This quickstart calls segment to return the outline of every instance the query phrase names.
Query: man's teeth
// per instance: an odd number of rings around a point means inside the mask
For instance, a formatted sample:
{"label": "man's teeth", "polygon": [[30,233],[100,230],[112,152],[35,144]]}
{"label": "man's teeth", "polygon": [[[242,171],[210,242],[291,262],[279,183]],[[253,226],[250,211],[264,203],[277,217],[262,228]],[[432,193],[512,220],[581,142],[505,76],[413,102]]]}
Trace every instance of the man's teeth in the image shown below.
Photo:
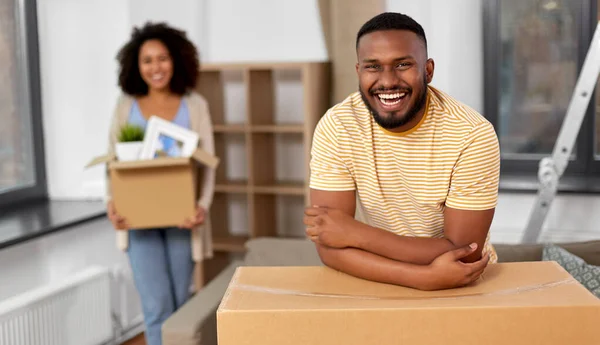
{"label": "man's teeth", "polygon": [[379,97],[383,99],[394,99],[402,97],[406,95],[406,93],[396,93],[394,94],[378,94],[378,98]]}
{"label": "man's teeth", "polygon": [[394,94],[379,94],[377,95],[382,103],[386,105],[394,105],[399,103],[406,94],[407,93],[396,93]]}

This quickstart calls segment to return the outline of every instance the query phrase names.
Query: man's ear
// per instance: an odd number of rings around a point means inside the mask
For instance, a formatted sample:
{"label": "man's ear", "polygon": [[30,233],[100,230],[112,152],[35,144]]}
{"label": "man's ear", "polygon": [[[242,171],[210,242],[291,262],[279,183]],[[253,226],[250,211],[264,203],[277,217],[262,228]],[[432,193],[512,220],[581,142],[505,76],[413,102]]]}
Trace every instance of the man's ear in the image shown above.
{"label": "man's ear", "polygon": [[360,67],[358,61],[355,66],[357,75],[359,74],[359,69]]}
{"label": "man's ear", "polygon": [[427,84],[431,83],[432,79],[433,79],[435,64],[433,59],[429,58],[426,62],[426,72],[425,70],[426,76],[426,80]]}

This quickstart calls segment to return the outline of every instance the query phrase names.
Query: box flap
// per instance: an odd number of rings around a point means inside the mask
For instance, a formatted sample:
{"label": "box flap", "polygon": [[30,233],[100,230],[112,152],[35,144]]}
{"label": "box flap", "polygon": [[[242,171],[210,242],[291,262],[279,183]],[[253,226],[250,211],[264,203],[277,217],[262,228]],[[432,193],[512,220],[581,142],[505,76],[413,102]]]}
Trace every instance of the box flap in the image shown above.
{"label": "box flap", "polygon": [[115,155],[102,155],[104,156],[99,156],[92,159],[89,163],[85,165],[85,168],[87,168],[100,164],[110,162],[115,160]]}
{"label": "box flap", "polygon": [[112,169],[122,170],[129,169],[134,169],[154,167],[159,167],[178,166],[190,164],[190,158],[184,158],[162,157],[160,158],[151,159],[147,160],[125,161],[115,161],[110,163],[109,166]]}
{"label": "box flap", "polygon": [[188,164],[191,160],[202,164],[214,169],[216,169],[220,161],[218,157],[210,154],[204,150],[199,148],[193,153],[191,157],[179,157],[175,158],[171,157],[164,157],[147,160],[123,161],[124,162],[117,161],[115,155],[106,155],[95,157],[84,167],[87,168],[104,163],[110,163],[110,168],[117,169],[133,169],[149,167],[170,166],[183,165]]}
{"label": "box flap", "polygon": [[390,309],[441,308],[445,307],[462,308],[467,306],[488,307],[565,305],[593,305],[600,306],[600,300],[590,293],[555,262],[532,262],[530,263],[513,263],[491,264],[477,282],[467,287],[438,291],[423,291],[387,284],[376,283],[353,277],[326,267],[241,267],[233,279],[220,307],[219,311],[268,310],[369,309]]}
{"label": "box flap", "polygon": [[202,149],[199,148],[192,154],[192,158],[199,163],[203,164],[211,168],[216,169],[219,163],[219,159],[215,156],[210,154],[206,151]]}

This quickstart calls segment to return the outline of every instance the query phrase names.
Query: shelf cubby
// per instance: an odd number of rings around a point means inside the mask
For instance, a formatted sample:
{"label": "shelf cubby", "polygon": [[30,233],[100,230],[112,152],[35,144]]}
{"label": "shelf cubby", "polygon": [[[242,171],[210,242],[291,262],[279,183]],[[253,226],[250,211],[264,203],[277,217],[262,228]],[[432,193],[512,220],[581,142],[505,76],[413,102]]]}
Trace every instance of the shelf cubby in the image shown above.
{"label": "shelf cubby", "polygon": [[318,121],[329,108],[330,84],[329,64],[325,62],[293,62],[289,63],[253,63],[205,64],[201,67],[198,90],[208,101],[212,119],[216,153],[222,160],[217,172],[215,194],[211,214],[214,248],[216,252],[234,254],[244,252],[244,242],[251,238],[267,236],[301,237],[303,207],[308,204],[308,165],[313,132]]}

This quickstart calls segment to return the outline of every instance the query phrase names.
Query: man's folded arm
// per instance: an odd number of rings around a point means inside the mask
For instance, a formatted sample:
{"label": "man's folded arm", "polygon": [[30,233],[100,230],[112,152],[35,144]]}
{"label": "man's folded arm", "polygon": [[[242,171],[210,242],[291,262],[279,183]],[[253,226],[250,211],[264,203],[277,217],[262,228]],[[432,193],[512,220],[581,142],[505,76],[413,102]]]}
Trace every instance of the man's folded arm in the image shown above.
{"label": "man's folded arm", "polygon": [[361,234],[357,247],[370,252],[392,259],[405,262],[419,264],[429,264],[437,257],[449,251],[474,243],[478,243],[478,249],[471,255],[465,258],[463,262],[474,262],[480,258],[494,213],[494,209],[480,211],[460,210],[447,207],[444,212],[444,238],[433,238],[401,236],[385,230],[373,227],[362,223],[357,225]]}
{"label": "man's folded arm", "polygon": [[398,285],[419,289],[427,289],[427,267],[399,262],[371,253],[355,248],[346,248],[340,249],[327,247],[319,244],[316,244],[319,255],[323,263],[329,267],[343,272],[356,277],[373,281]]}
{"label": "man's folded arm", "polygon": [[[471,211],[455,210],[447,208],[445,212],[445,232],[447,236],[443,238],[427,238],[403,236],[356,221],[350,224],[347,230],[348,235],[356,239],[354,247],[392,260],[415,264],[424,265],[431,263],[437,257],[449,251],[463,247],[471,243],[478,243],[478,250],[463,261],[472,262],[477,261],[481,256],[481,252],[494,211]],[[330,191],[311,189],[311,203],[316,206],[340,210],[354,218],[356,203],[355,191]]]}

